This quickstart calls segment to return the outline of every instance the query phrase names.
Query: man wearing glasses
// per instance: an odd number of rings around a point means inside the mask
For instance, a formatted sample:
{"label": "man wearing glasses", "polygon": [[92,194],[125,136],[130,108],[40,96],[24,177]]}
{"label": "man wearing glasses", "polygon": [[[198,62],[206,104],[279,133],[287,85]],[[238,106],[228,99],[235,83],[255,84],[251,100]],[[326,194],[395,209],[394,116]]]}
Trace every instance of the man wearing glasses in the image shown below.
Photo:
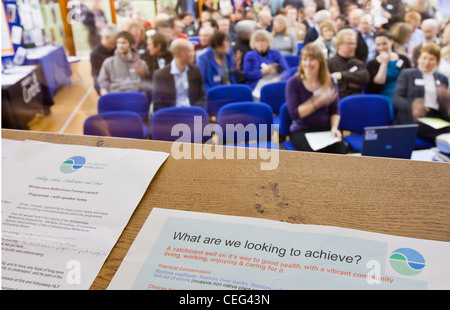
{"label": "man wearing glasses", "polygon": [[337,81],[339,88],[339,98],[341,99],[347,96],[357,94],[361,94],[368,83],[370,78],[369,73],[366,69],[366,63],[360,60],[355,57],[355,52],[357,45],[357,33],[351,29],[343,29],[337,33],[335,41],[337,54],[328,60],[328,66],[332,77]]}

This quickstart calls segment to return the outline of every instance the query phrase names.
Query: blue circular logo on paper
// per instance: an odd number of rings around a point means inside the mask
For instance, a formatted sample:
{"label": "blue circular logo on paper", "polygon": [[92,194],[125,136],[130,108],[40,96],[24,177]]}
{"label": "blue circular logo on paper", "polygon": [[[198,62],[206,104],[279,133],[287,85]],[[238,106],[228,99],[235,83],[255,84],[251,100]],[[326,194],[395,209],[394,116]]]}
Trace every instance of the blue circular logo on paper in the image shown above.
{"label": "blue circular logo on paper", "polygon": [[84,166],[86,162],[86,160],[84,157],[80,156],[75,156],[71,157],[62,163],[61,168],[60,166],[60,171],[64,173],[72,173],[78,170]]}
{"label": "blue circular logo on paper", "polygon": [[408,248],[399,248],[392,253],[390,257],[390,264],[393,269],[399,273],[403,275],[409,276],[413,276],[418,274],[422,272],[425,267],[425,261],[423,256],[418,252],[412,249]]}

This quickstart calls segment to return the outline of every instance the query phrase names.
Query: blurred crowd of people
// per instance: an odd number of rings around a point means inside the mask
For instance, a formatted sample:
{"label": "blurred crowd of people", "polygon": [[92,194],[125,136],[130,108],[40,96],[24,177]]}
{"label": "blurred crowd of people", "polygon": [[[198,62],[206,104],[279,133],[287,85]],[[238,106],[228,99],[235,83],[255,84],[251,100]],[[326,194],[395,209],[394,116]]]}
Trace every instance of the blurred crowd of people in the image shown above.
{"label": "blurred crowd of people", "polygon": [[[439,15],[436,0],[379,0],[375,1],[357,0],[204,0],[199,2],[191,0],[178,0],[174,11],[159,12],[151,24],[138,14],[122,20],[121,30],[114,25],[105,25],[100,32],[100,42],[92,49],[91,62],[96,91],[101,95],[111,92],[138,90],[150,95],[154,111],[169,106],[205,105],[206,92],[212,87],[226,84],[243,83],[251,87],[256,98],[262,85],[283,80],[287,81],[286,100],[293,123],[291,127],[297,149],[305,149],[304,132],[330,130],[340,138],[338,101],[351,94],[374,93],[384,95],[390,103],[392,120],[396,124],[412,123],[425,116],[436,117],[450,121],[450,95],[448,88],[450,73],[450,23]],[[437,134],[448,131],[448,127],[437,132],[423,125],[419,129],[419,136],[433,142]],[[285,55],[300,55],[297,72],[293,75]],[[332,152],[343,152],[343,148],[334,146]]]}

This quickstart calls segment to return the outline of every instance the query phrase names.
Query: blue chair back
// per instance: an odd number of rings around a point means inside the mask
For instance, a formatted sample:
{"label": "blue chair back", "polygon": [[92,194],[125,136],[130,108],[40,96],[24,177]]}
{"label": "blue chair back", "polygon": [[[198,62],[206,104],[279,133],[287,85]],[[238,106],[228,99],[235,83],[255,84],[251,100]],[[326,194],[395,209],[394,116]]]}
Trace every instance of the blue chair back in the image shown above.
{"label": "blue chair back", "polygon": [[290,141],[291,140],[284,139],[287,138],[290,134],[290,127],[292,123],[292,121],[291,117],[287,108],[287,103],[282,103],[284,104],[280,107],[279,120],[279,133],[281,137],[282,143],[285,149],[288,150],[292,151],[296,151],[295,147],[294,147]]}
{"label": "blue chair back", "polygon": [[298,42],[297,45],[297,51],[300,56],[302,49],[304,46],[304,42]]}
{"label": "blue chair back", "polygon": [[[211,138],[211,135],[203,136],[203,130],[209,123],[209,118],[205,109],[197,106],[193,106],[189,107],[170,107],[157,110],[152,116],[151,121],[151,140],[176,141],[190,143],[202,143]],[[171,134],[174,127],[174,130],[174,135]]]}
{"label": "blue chair back", "polygon": [[128,91],[124,92],[117,92],[109,93],[100,97],[98,103],[98,112],[100,113],[112,111],[132,111],[138,113],[141,117],[143,122],[147,124],[149,117],[149,100],[146,95],[140,92],[136,91]]}
{"label": "blue chair back", "polygon": [[248,85],[240,84],[232,84],[230,85],[221,85],[215,86],[209,89],[206,96],[206,109],[210,117],[211,116],[216,116],[220,108],[227,104],[235,102],[249,101],[253,101],[252,90]]}
{"label": "blue chair back", "polygon": [[143,124],[141,117],[137,113],[129,111],[112,111],[110,112],[105,112],[90,116],[85,121],[83,130],[85,135],[109,136],[114,137],[132,138],[141,139],[146,139],[148,134],[147,126]]}
{"label": "blue chair back", "polygon": [[292,122],[292,120],[289,114],[287,107],[287,103],[283,103],[281,107],[280,108],[280,114],[279,112],[280,118],[279,131],[280,135],[284,137],[289,136],[290,132],[290,126]]}
{"label": "blue chair back", "polygon": [[263,102],[269,104],[275,114],[279,114],[280,107],[285,101],[285,97],[286,81],[279,81],[281,82],[270,83],[263,86],[261,90],[260,102]]}
{"label": "blue chair back", "polygon": [[293,76],[294,75],[298,72],[298,66],[294,66],[296,67],[291,67],[290,69],[290,73],[289,77]]}
{"label": "blue chair back", "polygon": [[[273,110],[267,103],[258,103],[251,101],[247,101],[245,102],[230,103],[220,109],[217,116],[217,124],[221,127],[223,134],[222,141],[229,143],[233,142],[236,144],[253,140],[262,141],[270,141],[271,139],[272,130]],[[245,128],[250,129],[257,129],[251,135]],[[266,125],[266,127],[262,126],[258,125]],[[259,131],[265,129],[265,131]]]}
{"label": "blue chair back", "polygon": [[389,103],[387,99],[381,95],[371,94],[367,94],[363,95],[353,95],[345,97],[340,101],[339,105],[341,117],[339,129],[357,133],[362,133],[365,127],[374,126],[382,126],[391,125],[392,122],[390,116]]}
{"label": "blue chair back", "polygon": [[294,67],[299,66],[300,55],[284,55],[284,57],[289,66],[290,67]]}

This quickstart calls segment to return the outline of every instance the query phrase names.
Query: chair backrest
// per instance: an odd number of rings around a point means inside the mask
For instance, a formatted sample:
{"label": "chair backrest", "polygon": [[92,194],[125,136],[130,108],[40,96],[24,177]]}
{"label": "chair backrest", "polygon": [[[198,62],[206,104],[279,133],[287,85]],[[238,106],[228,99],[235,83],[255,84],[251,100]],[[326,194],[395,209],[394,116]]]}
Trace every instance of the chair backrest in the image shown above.
{"label": "chair backrest", "polygon": [[208,90],[206,98],[206,110],[210,116],[216,116],[220,108],[225,105],[231,103],[236,102],[249,101],[253,101],[252,90],[248,85],[242,84],[232,84],[230,85],[220,85],[212,87]]}
{"label": "chair backrest", "polygon": [[352,95],[345,97],[340,101],[339,105],[341,117],[339,129],[357,133],[362,133],[365,127],[390,125],[392,122],[390,117],[389,104],[388,100],[384,96],[373,94],[367,94],[363,95]]}
{"label": "chair backrest", "polygon": [[[160,109],[154,112],[151,119],[151,136],[152,140],[174,141],[190,143],[202,143],[211,138],[211,135],[203,135],[203,130],[209,123],[209,118],[205,109],[197,106],[193,106],[189,107],[171,107]],[[174,135],[172,135],[172,130],[174,130]]]}
{"label": "chair backrest", "polygon": [[137,113],[129,111],[112,111],[110,112],[105,112],[90,116],[85,121],[83,130],[85,135],[109,136],[114,137],[145,139],[147,138],[144,128],[144,125],[141,118]]}
{"label": "chair backrest", "polygon": [[284,55],[284,57],[289,66],[290,67],[294,67],[299,66],[300,55]]}
{"label": "chair backrest", "polygon": [[281,82],[270,83],[265,85],[261,88],[261,92],[260,101],[268,104],[271,106],[274,113],[278,114],[281,106],[285,101],[285,97],[286,81],[279,81]]}
{"label": "chair backrest", "polygon": [[112,111],[132,111],[138,113],[141,117],[143,122],[146,123],[148,122],[149,108],[149,101],[146,95],[140,92],[136,91],[127,91],[125,92],[117,92],[109,93],[100,97],[98,103],[98,112],[100,113]]}
{"label": "chair backrest", "polygon": [[292,120],[287,108],[287,103],[283,103],[281,107],[280,108],[279,116],[280,116],[279,132],[281,136],[285,137],[289,135],[290,133],[290,127],[292,123]]}
{"label": "chair backrest", "polygon": [[297,52],[300,56],[302,50],[304,46],[304,42],[298,42],[297,45]]}
{"label": "chair backrest", "polygon": [[298,72],[298,66],[294,66],[296,67],[291,67],[290,69],[290,73],[289,77],[293,76],[294,75]]}
{"label": "chair backrest", "polygon": [[219,136],[220,139],[226,143],[235,142],[233,143],[247,142],[253,140],[264,141],[270,141],[271,139],[273,118],[273,110],[268,104],[261,102],[246,101],[244,102],[231,103],[226,105],[219,110],[217,117],[217,124],[221,127],[222,133],[222,137],[216,132]]}

